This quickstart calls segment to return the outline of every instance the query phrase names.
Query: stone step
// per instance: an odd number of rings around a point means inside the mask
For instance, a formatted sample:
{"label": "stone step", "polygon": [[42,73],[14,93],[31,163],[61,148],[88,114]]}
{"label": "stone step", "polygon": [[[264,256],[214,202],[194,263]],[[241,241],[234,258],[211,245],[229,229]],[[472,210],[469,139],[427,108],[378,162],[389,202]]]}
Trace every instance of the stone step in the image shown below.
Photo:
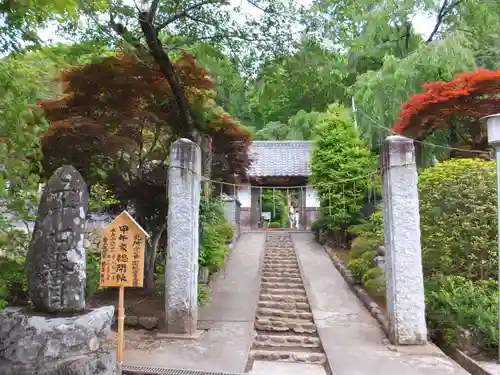
{"label": "stone step", "polygon": [[262,282],[261,284],[261,288],[268,289],[266,288],[281,289],[304,289],[303,283],[290,283],[270,282]]}
{"label": "stone step", "polygon": [[264,259],[264,265],[275,265],[282,266],[280,265],[287,266],[298,266],[298,262],[295,260],[274,260]]}
{"label": "stone step", "polygon": [[293,257],[283,256],[265,256],[264,258],[264,262],[271,263],[293,263],[298,264],[297,259]]}
{"label": "stone step", "polygon": [[276,274],[272,276],[281,277],[300,277],[300,272],[298,268],[295,270],[290,269],[282,270],[278,269],[280,268],[274,268],[272,269],[264,267],[262,271],[262,272],[267,274],[264,275],[265,277],[269,276],[268,274],[272,273]]}
{"label": "stone step", "polygon": [[257,320],[255,322],[255,328],[257,331],[270,332],[283,332],[281,333],[290,332],[300,334],[304,333],[309,334],[316,334],[317,332],[316,328],[313,322],[307,320],[293,319],[289,319],[266,317],[261,317],[257,316]]}
{"label": "stone step", "polygon": [[283,318],[298,319],[302,319],[310,321],[313,321],[313,316],[311,312],[301,311],[285,310],[269,308],[263,308],[259,307],[257,310],[257,315],[263,317],[276,317]]}
{"label": "stone step", "polygon": [[283,295],[305,296],[306,296],[306,292],[304,288],[275,288],[269,287],[271,288],[261,288],[261,294]]}
{"label": "stone step", "polygon": [[280,302],[295,303],[299,302],[300,303],[308,303],[308,298],[304,295],[296,295],[282,294],[284,295],[275,294],[261,293],[259,297],[260,301],[267,301]]}
{"label": "stone step", "polygon": [[278,265],[274,265],[268,266],[270,265],[264,265],[263,267],[263,271],[270,272],[279,272],[277,271],[284,272],[299,272],[299,270],[298,266],[288,266]]}
{"label": "stone step", "polygon": [[310,312],[310,305],[306,302],[285,302],[265,301],[258,301],[258,307],[261,308],[273,309],[277,309],[285,311],[298,311],[302,312],[303,311]]}
{"label": "stone step", "polygon": [[285,272],[269,271],[265,271],[263,269],[262,273],[262,276],[265,277],[295,277],[293,278],[301,277],[300,273],[298,270],[295,272]]}
{"label": "stone step", "polygon": [[269,347],[278,348],[276,347],[299,348],[307,348],[315,350],[321,350],[321,346],[320,339],[317,337],[306,336],[296,335],[277,335],[261,334],[257,334],[253,347],[255,349]]}
{"label": "stone step", "polygon": [[315,364],[325,364],[326,360],[325,354],[321,353],[296,352],[290,351],[281,351],[257,350],[253,350],[250,355],[253,360],[275,361],[282,362],[295,362]]}
{"label": "stone step", "polygon": [[279,277],[273,276],[265,277],[266,276],[262,277],[262,282],[268,282],[287,283],[302,283],[302,279],[299,277]]}

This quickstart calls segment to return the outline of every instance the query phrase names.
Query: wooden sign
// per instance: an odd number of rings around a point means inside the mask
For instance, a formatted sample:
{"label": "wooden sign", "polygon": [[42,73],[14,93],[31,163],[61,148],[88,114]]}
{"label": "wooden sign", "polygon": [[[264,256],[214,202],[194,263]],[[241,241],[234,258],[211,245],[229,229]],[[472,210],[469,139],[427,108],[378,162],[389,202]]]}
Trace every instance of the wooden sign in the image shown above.
{"label": "wooden sign", "polygon": [[136,221],[131,216],[127,211],[124,211],[118,216],[104,229],[100,245],[101,251],[100,287],[143,287],[144,263],[145,243],[148,235]]}
{"label": "wooden sign", "polygon": [[125,287],[143,287],[144,262],[145,242],[148,235],[136,221],[131,216],[128,212],[124,211],[104,229],[100,244],[101,252],[100,287],[119,287],[118,310],[117,358],[118,366],[118,374],[122,375],[124,340],[124,291]]}

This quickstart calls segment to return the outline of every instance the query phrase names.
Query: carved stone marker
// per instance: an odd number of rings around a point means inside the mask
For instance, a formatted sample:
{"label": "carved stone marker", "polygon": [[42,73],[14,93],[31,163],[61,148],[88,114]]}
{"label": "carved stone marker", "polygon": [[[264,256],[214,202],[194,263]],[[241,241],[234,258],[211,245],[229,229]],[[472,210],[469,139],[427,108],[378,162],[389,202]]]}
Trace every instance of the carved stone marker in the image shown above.
{"label": "carved stone marker", "polygon": [[85,225],[88,203],[88,195],[87,186],[81,175],[74,167],[65,165],[56,170],[47,183],[41,198],[34,230],[27,257],[27,268],[28,292],[36,310],[49,313],[75,313],[85,309],[85,295],[86,269],[84,243]]}
{"label": "carved stone marker", "polygon": [[171,166],[169,171],[168,190],[169,207],[168,212],[168,245],[165,275],[166,283],[166,328],[167,334],[182,334],[191,336],[196,334],[197,330],[198,263],[199,243],[199,214],[201,179],[201,153],[198,145],[187,139],[179,139],[171,147]]}
{"label": "carved stone marker", "polygon": [[413,140],[400,136],[389,136],[384,143],[382,153],[384,235],[385,240],[386,258],[385,268],[387,289],[386,293],[389,318],[389,338],[394,345],[412,345],[425,344],[427,340],[427,330],[425,318],[425,305],[420,235],[419,200],[417,186],[418,181]]}

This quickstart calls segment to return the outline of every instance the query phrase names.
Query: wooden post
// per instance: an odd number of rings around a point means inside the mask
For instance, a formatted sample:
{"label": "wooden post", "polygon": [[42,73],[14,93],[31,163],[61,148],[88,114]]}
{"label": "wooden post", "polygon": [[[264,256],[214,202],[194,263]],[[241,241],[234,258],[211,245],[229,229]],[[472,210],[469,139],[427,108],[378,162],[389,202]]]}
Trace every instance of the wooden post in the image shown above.
{"label": "wooden post", "polygon": [[117,357],[119,375],[123,374],[122,373],[123,363],[124,339],[124,320],[125,316],[124,311],[124,286],[120,286],[119,290],[118,311],[118,324],[117,341],[118,339],[117,346],[117,354],[116,359]]}
{"label": "wooden post", "polygon": [[125,317],[124,308],[124,293],[125,287],[143,287],[145,242],[149,236],[132,217],[128,212],[123,211],[104,229],[100,245],[101,253],[100,282],[100,287],[119,287],[117,330],[117,348],[116,357],[118,374],[122,375],[124,344],[124,321]]}

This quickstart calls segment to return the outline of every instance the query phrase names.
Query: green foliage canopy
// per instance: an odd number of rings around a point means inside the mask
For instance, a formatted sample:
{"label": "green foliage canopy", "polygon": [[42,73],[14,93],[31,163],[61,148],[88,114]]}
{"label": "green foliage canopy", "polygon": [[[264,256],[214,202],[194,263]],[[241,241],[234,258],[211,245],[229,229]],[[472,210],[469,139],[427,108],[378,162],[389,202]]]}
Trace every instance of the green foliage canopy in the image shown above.
{"label": "green foliage canopy", "polygon": [[311,162],[312,180],[318,193],[323,215],[328,216],[332,219],[331,225],[338,229],[352,224],[362,207],[366,188],[369,184],[369,174],[376,171],[376,160],[355,128],[349,112],[339,104],[330,105],[326,112],[321,115],[315,130],[313,154]]}

